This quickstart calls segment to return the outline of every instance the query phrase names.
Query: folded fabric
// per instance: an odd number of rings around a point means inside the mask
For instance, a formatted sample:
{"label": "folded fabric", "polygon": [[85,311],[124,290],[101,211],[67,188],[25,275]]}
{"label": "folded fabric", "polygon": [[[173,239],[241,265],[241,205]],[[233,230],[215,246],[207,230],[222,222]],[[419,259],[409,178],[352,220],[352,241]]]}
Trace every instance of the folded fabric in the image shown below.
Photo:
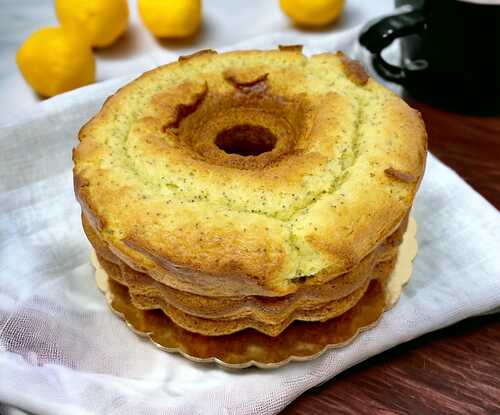
{"label": "folded fabric", "polygon": [[[249,414],[276,413],[304,391],[325,381],[361,361],[393,346],[468,317],[490,311],[500,305],[500,239],[500,219],[497,211],[452,171],[430,154],[426,174],[412,212],[418,224],[419,249],[412,278],[395,307],[385,314],[377,327],[362,334],[349,346],[327,352],[315,361],[291,364],[278,370],[227,371],[212,365],[195,364],[179,356],[156,349],[147,341],[132,334],[122,321],[108,310],[106,302],[95,286],[89,245],[81,230],[80,209],[73,196],[71,151],[79,128],[99,107],[107,96],[132,77],[126,77],[68,93],[39,105],[37,111],[20,115],[0,130],[0,402],[38,414],[161,414],[226,413]],[[341,49],[354,50],[355,32],[339,36],[335,44],[326,41],[306,42],[306,52]],[[297,40],[284,35],[238,45],[234,47],[269,47]]]}

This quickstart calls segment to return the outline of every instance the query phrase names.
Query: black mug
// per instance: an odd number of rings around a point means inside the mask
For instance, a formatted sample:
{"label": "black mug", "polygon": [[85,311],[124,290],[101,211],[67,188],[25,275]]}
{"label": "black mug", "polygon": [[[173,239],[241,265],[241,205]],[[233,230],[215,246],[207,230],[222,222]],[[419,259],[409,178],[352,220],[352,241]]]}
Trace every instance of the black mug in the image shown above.
{"label": "black mug", "polygon": [[[370,51],[374,69],[383,79],[403,85],[406,94],[421,100],[459,112],[493,114],[500,114],[500,1],[490,0],[396,0],[396,7],[406,6],[399,13],[379,19],[365,28],[360,37],[360,44]],[[392,65],[383,58],[382,51],[397,38],[401,38],[401,66]]]}

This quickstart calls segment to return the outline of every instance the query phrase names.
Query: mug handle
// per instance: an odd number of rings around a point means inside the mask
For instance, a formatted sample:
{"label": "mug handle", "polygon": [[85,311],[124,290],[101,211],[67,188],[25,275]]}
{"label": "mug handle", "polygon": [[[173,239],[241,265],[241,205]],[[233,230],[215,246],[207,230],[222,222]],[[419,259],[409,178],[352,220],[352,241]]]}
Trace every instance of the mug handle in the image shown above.
{"label": "mug handle", "polygon": [[[374,68],[380,76],[389,81],[404,85],[408,78],[408,69],[388,63],[382,56],[382,51],[392,43],[397,38],[413,34],[419,33],[424,29],[426,17],[423,9],[416,9],[401,14],[391,15],[381,19],[363,30],[359,39],[360,44],[372,53],[372,61]],[[420,70],[427,66],[415,64],[415,70]]]}

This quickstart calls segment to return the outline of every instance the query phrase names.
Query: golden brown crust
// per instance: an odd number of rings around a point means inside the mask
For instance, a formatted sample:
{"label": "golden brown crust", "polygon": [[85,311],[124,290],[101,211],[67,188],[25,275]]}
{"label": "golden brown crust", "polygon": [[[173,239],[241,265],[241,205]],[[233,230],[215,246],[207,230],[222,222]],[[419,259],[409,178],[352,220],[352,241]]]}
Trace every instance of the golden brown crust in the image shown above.
{"label": "golden brown crust", "polygon": [[165,124],[162,128],[163,133],[168,129],[173,128],[177,129],[180,125],[180,122],[185,118],[196,111],[206,96],[208,92],[208,86],[205,81],[200,91],[193,94],[187,103],[180,103],[175,106],[173,119]]}
{"label": "golden brown crust", "polygon": [[[370,264],[374,263],[374,258],[367,258],[357,273],[351,273],[344,282],[344,276],[336,278],[330,283],[315,285],[314,279],[302,283],[302,289],[295,295],[275,298],[260,298],[251,296],[234,298],[226,297],[206,297],[175,290],[155,281],[147,275],[136,272],[123,263],[110,252],[106,245],[93,230],[85,217],[83,217],[84,228],[98,253],[99,261],[112,279],[128,287],[134,305],[143,310],[160,309],[172,319],[175,323],[189,331],[209,335],[222,335],[236,332],[248,328],[253,328],[269,336],[277,336],[295,320],[312,321],[324,321],[344,313],[355,305],[363,295],[371,279],[383,279],[393,268],[395,255],[405,229],[407,221],[378,248],[379,253],[376,257],[378,264],[373,268]],[[328,291],[329,297],[323,297],[317,294],[328,294],[324,291]],[[331,297],[332,292],[337,294]]]}
{"label": "golden brown crust", "polygon": [[362,330],[373,326],[378,321],[386,306],[384,283],[374,280],[365,294],[355,307],[338,317],[324,322],[294,322],[279,336],[271,337],[250,329],[225,336],[204,336],[184,330],[173,323],[165,314],[158,310],[146,311],[139,310],[131,304],[130,295],[125,287],[108,278],[107,295],[112,298],[111,307],[124,318],[133,329],[146,334],[157,346],[178,351],[193,360],[201,359],[212,362],[216,359],[227,365],[238,368],[246,367],[256,361],[258,366],[267,368],[280,366],[292,360],[308,360],[319,355],[331,345],[338,347],[350,344],[356,335]]}
{"label": "golden brown crust", "polygon": [[[158,308],[159,303],[166,304],[186,314],[204,319],[221,321],[236,320],[266,325],[281,325],[294,319],[323,320],[339,313],[356,300],[363,289],[373,277],[374,267],[370,267],[370,271],[365,273],[363,279],[355,281],[355,285],[337,288],[338,284],[327,284],[338,294],[323,298],[314,296],[314,290],[303,290],[295,295],[280,297],[222,297],[206,297],[175,290],[156,282],[145,274],[135,272],[121,262],[117,265],[99,256],[99,261],[113,279],[129,288],[130,293],[140,300],[143,309],[148,304],[148,308]],[[393,259],[394,254],[384,259],[384,262]]]}
{"label": "golden brown crust", "polygon": [[90,185],[88,179],[82,179],[78,174],[74,174],[74,188],[76,199],[80,203],[82,211],[82,215],[84,214],[86,218],[90,223],[90,226],[98,232],[104,228],[105,224],[104,220],[99,217],[94,211],[89,204],[84,196],[85,188]]}
{"label": "golden brown crust", "polygon": [[277,336],[291,324],[294,320],[303,321],[325,321],[340,315],[352,308],[362,297],[368,287],[368,282],[363,287],[357,290],[346,298],[333,301],[330,303],[321,305],[317,309],[296,311],[289,316],[284,321],[274,324],[265,323],[248,318],[242,318],[227,320],[213,320],[195,316],[185,313],[165,302],[160,298],[147,298],[131,294],[132,301],[137,308],[144,309],[160,309],[177,324],[189,331],[206,335],[224,335],[251,328],[270,336]]}
{"label": "golden brown crust", "polygon": [[193,53],[189,55],[183,55],[179,56],[178,60],[180,63],[185,62],[203,55],[214,55],[218,53],[214,50],[210,49],[205,49]]}
{"label": "golden brown crust", "polygon": [[223,75],[225,80],[232,84],[232,85],[243,93],[248,94],[252,93],[255,94],[261,94],[265,93],[268,87],[267,82],[268,73],[256,74],[250,74],[243,72],[238,73],[230,70],[226,70]]}
{"label": "golden brown crust", "polygon": [[337,52],[337,53],[341,60],[343,68],[348,77],[354,82],[359,85],[363,86],[368,82],[369,78],[368,74],[361,63],[359,61],[348,58],[345,54],[341,52]]}
{"label": "golden brown crust", "polygon": [[[284,297],[267,298],[275,293],[271,291],[266,291],[257,285],[252,286],[248,279],[236,279],[234,275],[222,276],[213,276],[201,275],[191,272],[179,273],[178,269],[170,267],[168,278],[164,272],[159,276],[155,274],[145,280],[141,270],[135,269],[129,266],[110,250],[108,246],[92,227],[87,217],[82,213],[83,228],[89,240],[100,257],[120,267],[124,279],[120,282],[127,285],[134,284],[134,280],[139,281],[139,285],[154,281],[154,287],[162,292],[168,302],[181,309],[192,314],[199,315],[204,311],[213,315],[236,310],[247,304],[250,308],[261,309],[262,301],[268,305],[274,300],[278,312],[287,312],[282,308],[288,306],[297,307],[304,301],[326,302],[342,298],[361,286],[367,280],[375,265],[380,262],[386,261],[393,257],[400,244],[408,222],[407,217],[402,223],[400,227],[385,240],[353,269],[347,273],[333,277],[325,272],[315,276],[303,277],[291,281],[286,301],[281,306],[277,305]],[[247,293],[244,298],[241,293]],[[213,295],[213,300],[209,299]]]}
{"label": "golden brown crust", "polygon": [[[293,321],[325,321],[343,314],[356,305],[364,295],[372,279],[385,280],[394,267],[395,259],[391,259],[377,265],[367,281],[359,288],[346,297],[312,307],[297,309],[273,322],[259,320],[249,316],[242,316],[227,318],[209,318],[197,316],[183,311],[169,303],[161,296],[149,293],[148,295],[141,294],[129,288],[129,292],[134,306],[142,310],[160,309],[179,326],[191,332],[212,336],[226,335],[250,328],[254,329],[269,336],[276,336],[283,332]],[[118,267],[99,257],[99,261],[109,277],[121,284],[127,286],[127,281],[123,279]]]}
{"label": "golden brown crust", "polygon": [[386,175],[397,180],[404,181],[402,182],[410,183],[416,181],[417,179],[415,176],[409,173],[395,169],[391,167],[384,171]]}
{"label": "golden brown crust", "polygon": [[[323,321],[338,316],[354,306],[359,300],[367,289],[369,281],[366,281],[362,286],[346,297],[326,303],[322,303],[315,306],[292,310],[288,313],[278,318],[268,318],[264,321],[256,318],[252,314],[245,316],[232,316],[228,318],[220,317],[216,319],[197,316],[186,312],[172,305],[161,296],[150,293],[146,295],[130,290],[131,297],[135,306],[143,310],[152,309],[161,309],[178,325],[190,331],[208,335],[221,335],[233,333],[250,327],[268,335],[275,336],[279,334],[295,320],[310,321]],[[109,277],[120,283],[126,282],[121,277],[119,268],[99,257],[100,263],[106,271]]]}
{"label": "golden brown crust", "polygon": [[281,51],[292,52],[297,52],[302,53],[303,47],[303,45],[297,44],[293,45],[278,45],[278,49]]}
{"label": "golden brown crust", "polygon": [[[402,100],[369,79],[362,88],[345,71],[341,58],[331,53],[306,58],[302,54],[277,51],[247,51],[221,54],[204,54],[150,71],[115,94],[80,132],[80,143],[74,153],[75,192],[92,225],[114,254],[134,269],[146,272],[159,281],[172,279],[171,268],[184,271],[174,274],[180,284],[189,280],[183,274],[195,272],[200,287],[221,285],[234,278],[234,287],[240,286],[253,292],[278,295],[289,294],[292,280],[307,275],[340,275],[353,268],[397,228],[409,211],[425,165],[426,136],[422,121]],[[255,156],[225,153],[214,144],[220,132],[245,123],[263,126],[278,138],[274,149]],[[243,94],[223,78],[226,71],[236,73],[267,74],[265,92],[257,94]],[[194,111],[179,121],[178,128],[163,130],[165,123],[176,118],[178,105],[190,103],[189,94],[207,82],[208,93]],[[384,172],[389,168],[408,173],[417,179],[410,183],[392,179]]]}

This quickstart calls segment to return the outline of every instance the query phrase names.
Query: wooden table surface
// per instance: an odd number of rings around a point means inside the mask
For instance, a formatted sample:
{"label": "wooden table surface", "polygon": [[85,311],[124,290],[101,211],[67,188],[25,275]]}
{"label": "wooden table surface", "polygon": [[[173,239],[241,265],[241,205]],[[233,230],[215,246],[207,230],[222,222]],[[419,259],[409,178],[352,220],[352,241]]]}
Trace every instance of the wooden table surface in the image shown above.
{"label": "wooden table surface", "polygon": [[[399,346],[366,361],[343,373],[324,385],[306,392],[282,412],[287,415],[311,415],[344,413],[355,414],[500,414],[500,318],[496,315],[468,319],[448,328],[432,333]],[[421,111],[428,130],[430,151],[442,161],[451,167],[496,207],[500,209],[500,117],[486,117],[468,116],[451,113],[411,100],[409,104]]]}

